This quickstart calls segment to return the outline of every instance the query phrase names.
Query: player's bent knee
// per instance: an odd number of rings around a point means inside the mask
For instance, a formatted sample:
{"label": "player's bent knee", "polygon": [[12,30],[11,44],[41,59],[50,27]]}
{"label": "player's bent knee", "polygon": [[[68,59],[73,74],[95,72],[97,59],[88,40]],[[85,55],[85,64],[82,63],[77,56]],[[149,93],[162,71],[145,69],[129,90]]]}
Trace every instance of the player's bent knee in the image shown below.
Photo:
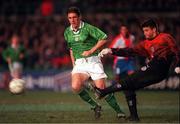
{"label": "player's bent knee", "polygon": [[72,84],[72,90],[75,92],[79,92],[81,90],[81,86],[77,84]]}
{"label": "player's bent knee", "polygon": [[95,81],[95,84],[97,88],[104,89],[105,88],[105,84],[104,80],[97,80],[99,81]]}

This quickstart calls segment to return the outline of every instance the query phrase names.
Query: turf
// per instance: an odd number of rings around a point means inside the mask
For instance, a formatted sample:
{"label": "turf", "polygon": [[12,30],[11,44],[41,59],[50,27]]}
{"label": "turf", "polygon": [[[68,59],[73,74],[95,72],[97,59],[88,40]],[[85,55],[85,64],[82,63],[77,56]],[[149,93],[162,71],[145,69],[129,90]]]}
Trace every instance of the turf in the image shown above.
{"label": "turf", "polygon": [[[78,96],[72,93],[65,93],[49,91],[28,91],[22,95],[13,95],[6,91],[0,91],[0,122],[3,123],[128,123],[128,121],[123,119],[117,119],[116,114],[107,104],[104,100],[97,100],[103,106],[102,117],[99,119],[94,119],[93,111],[90,110],[90,106],[82,101]],[[179,123],[179,91],[137,91],[138,105],[138,110],[140,117],[142,123]],[[127,115],[129,114],[126,102],[123,93],[115,93],[119,103],[121,104],[121,108],[124,110]],[[94,95],[91,93],[92,97]]]}

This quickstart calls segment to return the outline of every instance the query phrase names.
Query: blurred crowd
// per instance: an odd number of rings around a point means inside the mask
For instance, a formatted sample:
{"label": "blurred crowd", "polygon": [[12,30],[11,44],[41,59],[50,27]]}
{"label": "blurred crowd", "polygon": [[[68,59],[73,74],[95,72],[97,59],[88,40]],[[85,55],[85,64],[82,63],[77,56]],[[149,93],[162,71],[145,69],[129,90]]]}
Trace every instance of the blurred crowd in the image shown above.
{"label": "blurred crowd", "polygon": [[34,15],[38,10],[41,6],[43,2],[51,2],[54,7],[54,13],[57,14],[62,14],[66,10],[62,8],[65,8],[71,5],[75,5],[79,7],[83,10],[83,13],[96,12],[94,13],[101,12],[117,13],[122,12],[150,12],[148,11],[155,12],[172,12],[179,11],[179,0],[165,0],[167,1],[161,0],[137,0],[139,1],[133,0],[87,0],[67,0],[29,0],[23,1],[25,0],[1,0],[0,3],[0,14],[11,15],[17,14],[20,15],[29,14]]}
{"label": "blurred crowd", "polygon": [[[19,34],[21,42],[26,48],[26,59],[25,63],[27,68],[42,69],[54,68],[58,68],[65,65],[70,65],[69,53],[63,35],[64,30],[67,25],[66,18],[65,16],[55,16],[50,18],[38,17],[28,17],[24,18],[15,16],[10,18],[5,18],[1,16],[0,21],[1,25],[0,26],[0,54],[10,43],[11,34],[15,33]],[[136,35],[136,42],[143,40],[143,34],[139,26],[138,18],[133,17],[125,17],[121,14],[117,15],[109,14],[99,14],[95,15],[86,15],[83,20],[87,21],[92,24],[97,26],[107,33],[109,37],[108,40],[110,41],[118,34],[119,30],[119,25],[123,22],[127,22],[128,25],[132,34]],[[178,18],[159,18],[160,23],[160,27],[159,27],[161,31],[171,33],[175,37],[179,45],[180,37],[180,31],[179,27]],[[2,68],[3,61],[2,57],[0,63]]]}
{"label": "blurred crowd", "polygon": [[[57,61],[61,61],[57,58],[61,58],[65,61],[67,61],[66,55],[68,54],[67,51],[63,36],[64,26],[64,22],[60,21],[56,21],[53,19],[46,19],[31,17],[33,18],[20,18],[14,17],[10,19],[0,17],[0,24],[1,22],[0,31],[0,39],[1,53],[10,43],[10,41],[12,34],[16,33],[20,36],[20,40],[26,49],[26,55],[25,64],[27,68],[38,68],[36,69],[50,68],[52,64],[53,65],[56,66]],[[61,64],[65,64],[66,62],[65,63],[61,63]]]}
{"label": "blurred crowd", "polygon": [[[161,32],[167,32],[173,35],[177,42],[177,44],[180,44],[180,22],[178,13],[179,7],[179,0],[168,0],[165,2],[162,0],[142,0],[138,1],[130,0],[112,0],[92,0],[88,1],[78,0],[71,0],[68,2],[65,0],[44,0],[45,1],[49,1],[53,3],[53,12],[48,16],[44,16],[40,14],[41,12],[40,8],[43,0],[37,0],[38,1],[29,0],[25,1],[21,0],[10,0],[8,1],[2,0],[0,5],[0,56],[4,50],[10,43],[10,39],[13,33],[20,35],[20,40],[26,49],[26,58],[24,61],[25,69],[59,69],[65,67],[71,67],[71,63],[68,49],[65,42],[63,34],[65,29],[68,25],[65,13],[66,8],[71,5],[75,5],[79,6],[83,14],[83,20],[89,23],[98,27],[108,34],[108,38],[109,42],[119,33],[119,27],[122,23],[126,23],[129,27],[130,32],[135,35],[136,39],[136,43],[143,40],[143,33],[141,30],[140,25],[141,21],[149,17],[155,18],[159,24],[159,28]],[[0,57],[0,70],[5,69],[7,66],[6,62]]]}

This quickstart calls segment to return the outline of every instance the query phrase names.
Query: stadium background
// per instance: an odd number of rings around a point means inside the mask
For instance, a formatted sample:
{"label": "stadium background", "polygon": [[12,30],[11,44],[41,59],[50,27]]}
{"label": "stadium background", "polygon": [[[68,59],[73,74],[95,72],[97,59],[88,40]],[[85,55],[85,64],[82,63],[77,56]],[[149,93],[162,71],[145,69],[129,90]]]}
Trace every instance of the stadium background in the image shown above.
{"label": "stadium background", "polygon": [[[65,12],[68,7],[72,5],[78,6],[81,9],[83,20],[98,27],[108,34],[108,40],[111,41],[118,33],[118,28],[121,23],[127,23],[132,34],[134,34],[136,38],[136,43],[143,40],[143,33],[140,28],[140,22],[145,19],[150,17],[156,19],[159,25],[160,31],[170,33],[176,40],[178,45],[180,45],[180,16],[179,12],[180,8],[178,0],[133,0],[87,0],[89,1],[81,0],[7,0],[1,0],[0,3],[0,89],[1,99],[5,99],[0,102],[0,110],[2,115],[3,113],[5,117],[3,120],[0,116],[0,122],[8,122],[8,117],[12,117],[10,115],[4,113],[11,111],[22,111],[25,109],[8,109],[9,107],[2,105],[7,104],[13,104],[13,99],[19,99],[19,104],[25,103],[35,94],[39,94],[39,96],[45,99],[48,97],[56,97],[59,95],[63,100],[68,101],[65,97],[72,99],[70,79],[71,63],[67,46],[64,40],[63,35],[64,30],[68,25]],[[7,47],[10,42],[10,38],[13,33],[17,33],[20,35],[21,43],[25,46],[27,55],[24,61],[24,75],[23,77],[26,81],[26,87],[29,92],[26,97],[31,97],[26,101],[25,97],[19,96],[15,96],[15,98],[10,97],[7,90],[9,79],[9,75],[6,62],[2,58],[2,51]],[[170,118],[169,122],[179,122],[179,110],[179,94],[178,96],[180,80],[178,76],[172,71],[170,74],[170,78],[158,84],[151,86],[140,92],[140,95],[142,92],[142,99],[147,98],[151,99],[148,94],[152,94],[161,91],[160,94],[170,95],[165,97],[169,98],[174,97],[173,101],[174,103],[169,102],[169,104],[174,104],[174,108],[166,108],[175,111],[174,118]],[[113,78],[112,69],[112,57],[107,57],[102,60],[105,65],[105,69],[109,77],[107,81],[108,82]],[[137,62],[136,64],[139,69],[144,59],[141,58],[136,58]],[[61,122],[78,122],[78,120],[72,121],[65,120]],[[15,119],[11,122],[21,122],[21,120]],[[54,99],[50,104],[58,102],[59,101]],[[89,108],[82,103],[84,108]],[[26,121],[29,122],[39,122],[35,120],[33,121]],[[157,102],[161,96],[157,96]],[[77,97],[75,101],[80,102]],[[67,94],[63,94],[62,92],[68,92]],[[155,120],[160,122],[165,120]],[[88,120],[83,120],[82,122],[90,121]],[[147,122],[152,120],[145,119]],[[59,120],[55,120],[54,122],[59,122]],[[35,95],[32,100],[36,99]],[[60,107],[58,111],[62,111]],[[39,103],[44,102],[40,100]],[[116,120],[111,122],[118,122]],[[120,99],[124,99],[122,96]],[[43,107],[39,109],[43,110]],[[35,108],[30,111],[34,111]],[[109,122],[108,120],[103,122]],[[27,122],[23,120],[22,122]]]}

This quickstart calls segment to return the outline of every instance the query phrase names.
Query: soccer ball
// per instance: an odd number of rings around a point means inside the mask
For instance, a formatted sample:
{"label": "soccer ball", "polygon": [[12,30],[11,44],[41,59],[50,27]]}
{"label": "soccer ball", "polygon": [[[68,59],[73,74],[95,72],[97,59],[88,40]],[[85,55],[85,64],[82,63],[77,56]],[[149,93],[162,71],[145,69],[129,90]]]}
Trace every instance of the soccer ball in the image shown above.
{"label": "soccer ball", "polygon": [[25,81],[22,79],[13,79],[9,84],[9,89],[11,93],[16,94],[20,94],[24,92],[25,86]]}

